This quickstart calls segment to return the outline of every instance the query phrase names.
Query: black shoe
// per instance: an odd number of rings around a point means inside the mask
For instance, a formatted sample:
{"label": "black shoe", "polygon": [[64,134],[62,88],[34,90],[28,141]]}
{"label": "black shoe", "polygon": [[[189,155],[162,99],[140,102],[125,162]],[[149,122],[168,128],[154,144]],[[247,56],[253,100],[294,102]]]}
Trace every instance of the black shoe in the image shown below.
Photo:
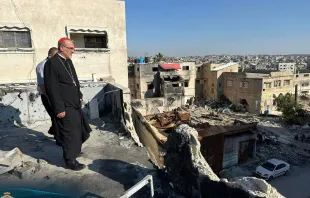
{"label": "black shoe", "polygon": [[66,163],[68,168],[75,171],[79,171],[87,167],[85,165],[80,163],[76,160],[72,161],[67,161]]}

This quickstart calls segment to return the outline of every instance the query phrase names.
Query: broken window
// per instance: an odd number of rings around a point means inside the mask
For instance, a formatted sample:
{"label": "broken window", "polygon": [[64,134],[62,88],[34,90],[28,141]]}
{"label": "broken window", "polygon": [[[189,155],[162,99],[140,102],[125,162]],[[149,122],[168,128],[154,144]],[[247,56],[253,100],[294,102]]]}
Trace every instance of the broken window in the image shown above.
{"label": "broken window", "polygon": [[172,87],[179,87],[181,85],[177,84],[172,84]]}
{"label": "broken window", "polygon": [[188,87],[189,85],[189,81],[184,81],[184,87]]}
{"label": "broken window", "polygon": [[219,83],[219,87],[221,87],[221,83]]}
{"label": "broken window", "polygon": [[31,42],[30,31],[0,31],[0,48],[31,48],[32,46]]}
{"label": "broken window", "polygon": [[153,83],[149,83],[147,84],[148,90],[150,89],[154,89],[154,87]]}
{"label": "broken window", "polygon": [[198,67],[197,69],[198,73],[200,71],[200,67]]}
{"label": "broken window", "polygon": [[108,40],[107,35],[106,33],[102,34],[93,34],[75,33],[70,33],[70,37],[74,42],[76,48],[100,48],[108,48]]}
{"label": "broken window", "polygon": [[248,82],[240,82],[240,87],[243,88],[248,88]]}
{"label": "broken window", "polygon": [[233,81],[231,80],[227,80],[227,87],[231,87],[233,83]]}
{"label": "broken window", "polygon": [[139,89],[139,84],[137,84],[137,89]]}
{"label": "broken window", "polygon": [[183,65],[182,70],[189,70],[189,66],[184,66]]}
{"label": "broken window", "polygon": [[265,82],[264,85],[265,88],[271,88],[271,82]]}
{"label": "broken window", "polygon": [[309,77],[309,74],[304,74],[304,77]]}
{"label": "broken window", "polygon": [[137,66],[137,70],[139,73],[139,68]]}
{"label": "broken window", "polygon": [[309,81],[303,81],[305,82],[301,82],[301,86],[304,87],[308,87],[309,85]]}
{"label": "broken window", "polygon": [[196,80],[196,84],[200,84],[200,80]]}
{"label": "broken window", "polygon": [[212,94],[214,94],[214,88],[212,88],[211,91]]}
{"label": "broken window", "polygon": [[289,85],[290,85],[290,80],[284,80],[284,86]]}
{"label": "broken window", "polygon": [[158,67],[153,67],[152,70],[153,72],[157,72],[158,71]]}
{"label": "broken window", "polygon": [[274,87],[280,87],[281,85],[281,80],[275,80],[274,83]]}

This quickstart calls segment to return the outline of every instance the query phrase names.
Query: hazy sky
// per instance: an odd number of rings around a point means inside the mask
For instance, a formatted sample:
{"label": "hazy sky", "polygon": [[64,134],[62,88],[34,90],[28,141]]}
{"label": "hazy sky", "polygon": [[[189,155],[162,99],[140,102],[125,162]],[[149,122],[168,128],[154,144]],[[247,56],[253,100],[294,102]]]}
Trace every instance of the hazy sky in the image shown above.
{"label": "hazy sky", "polygon": [[267,54],[310,53],[310,0],[128,0],[126,3],[128,51],[130,56],[143,56],[146,52],[150,55],[160,52],[167,56],[205,55],[212,54]]}

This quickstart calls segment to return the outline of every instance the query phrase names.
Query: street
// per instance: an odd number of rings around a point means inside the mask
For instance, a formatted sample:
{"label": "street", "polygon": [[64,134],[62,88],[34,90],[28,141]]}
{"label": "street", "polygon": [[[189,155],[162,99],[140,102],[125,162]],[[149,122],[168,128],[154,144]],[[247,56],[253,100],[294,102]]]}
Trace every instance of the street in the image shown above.
{"label": "street", "polygon": [[306,167],[291,167],[291,171],[286,175],[288,176],[281,176],[269,182],[272,186],[276,188],[282,195],[288,198],[310,198],[310,167],[309,165]]}

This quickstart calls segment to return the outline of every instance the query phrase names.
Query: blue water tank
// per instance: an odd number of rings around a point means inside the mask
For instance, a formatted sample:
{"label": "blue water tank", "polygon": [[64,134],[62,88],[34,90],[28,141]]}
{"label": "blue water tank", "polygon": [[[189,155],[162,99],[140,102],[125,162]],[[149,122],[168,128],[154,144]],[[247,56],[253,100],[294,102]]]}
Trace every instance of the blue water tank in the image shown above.
{"label": "blue water tank", "polygon": [[139,58],[138,61],[138,63],[144,63],[144,58]]}

